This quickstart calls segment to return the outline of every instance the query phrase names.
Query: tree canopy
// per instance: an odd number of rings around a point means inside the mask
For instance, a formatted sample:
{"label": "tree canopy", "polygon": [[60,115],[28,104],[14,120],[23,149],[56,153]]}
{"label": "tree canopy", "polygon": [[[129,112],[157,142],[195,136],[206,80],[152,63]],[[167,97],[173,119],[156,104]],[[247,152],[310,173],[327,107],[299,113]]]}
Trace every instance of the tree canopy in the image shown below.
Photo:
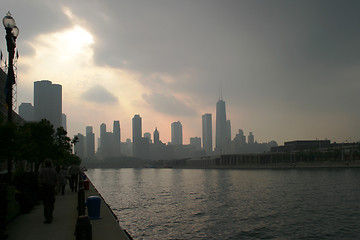
{"label": "tree canopy", "polygon": [[48,120],[44,119],[36,123],[26,123],[22,126],[18,126],[13,124],[6,124],[0,123],[0,146],[5,146],[0,148],[0,161],[4,161],[7,157],[10,150],[12,154],[14,162],[27,161],[28,163],[35,164],[35,171],[37,171],[40,164],[47,158],[51,158],[56,166],[68,166],[75,163],[80,165],[81,159],[72,153],[72,145],[77,139],[70,139],[67,135],[66,130],[62,127],[55,130]]}

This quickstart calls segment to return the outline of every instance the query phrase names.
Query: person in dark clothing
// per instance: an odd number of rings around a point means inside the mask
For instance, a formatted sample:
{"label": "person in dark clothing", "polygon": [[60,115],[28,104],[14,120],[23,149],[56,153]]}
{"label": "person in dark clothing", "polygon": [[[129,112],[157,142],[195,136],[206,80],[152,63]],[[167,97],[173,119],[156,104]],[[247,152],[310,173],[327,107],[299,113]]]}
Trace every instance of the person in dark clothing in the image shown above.
{"label": "person in dark clothing", "polygon": [[77,192],[78,182],[79,174],[81,173],[80,166],[76,164],[74,164],[70,166],[68,170],[70,177],[69,181],[70,185],[70,188],[73,193],[73,191]]}
{"label": "person in dark clothing", "polygon": [[48,224],[49,222],[50,224],[53,219],[53,214],[55,199],[55,190],[57,182],[57,174],[56,170],[52,167],[52,163],[51,159],[46,159],[44,165],[45,163],[45,167],[41,168],[39,172],[38,182],[41,196],[43,202],[44,208],[44,215],[45,219],[44,223]]}

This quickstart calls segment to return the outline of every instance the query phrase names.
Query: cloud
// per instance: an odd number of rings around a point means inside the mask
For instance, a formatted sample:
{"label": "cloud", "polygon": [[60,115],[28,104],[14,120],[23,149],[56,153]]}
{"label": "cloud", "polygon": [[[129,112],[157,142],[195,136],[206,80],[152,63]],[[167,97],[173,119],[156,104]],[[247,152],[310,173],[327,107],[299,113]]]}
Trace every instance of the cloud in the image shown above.
{"label": "cloud", "polygon": [[87,101],[102,104],[113,104],[118,102],[118,99],[111,93],[103,87],[99,85],[95,85],[86,91],[82,93],[81,98]]}
{"label": "cloud", "polygon": [[177,98],[171,95],[166,95],[158,93],[152,93],[150,94],[143,94],[143,99],[154,109],[159,112],[164,113],[169,115],[180,116],[193,116],[197,114],[196,110],[189,106],[185,103]]}

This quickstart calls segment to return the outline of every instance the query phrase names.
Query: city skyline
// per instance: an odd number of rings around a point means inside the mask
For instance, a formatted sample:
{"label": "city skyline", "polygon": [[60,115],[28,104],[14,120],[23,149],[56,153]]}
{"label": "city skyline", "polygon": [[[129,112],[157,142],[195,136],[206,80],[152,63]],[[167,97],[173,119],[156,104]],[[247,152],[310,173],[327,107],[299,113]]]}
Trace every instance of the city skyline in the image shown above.
{"label": "city skyline", "polygon": [[[80,1],[44,1],[31,2],[20,0],[3,3],[4,16],[9,9],[15,19],[20,31],[17,43],[20,56],[17,63],[17,103],[33,103],[33,82],[47,79],[63,86],[63,111],[67,116],[67,128],[70,137],[83,132],[86,126],[94,126],[94,135],[99,136],[101,122],[111,126],[113,120],[119,120],[121,125],[121,141],[131,137],[131,118],[136,114],[140,114],[143,120],[143,132],[153,132],[157,126],[162,142],[171,142],[171,123],[179,120],[183,125],[183,144],[188,144],[191,137],[202,137],[201,116],[207,112],[215,116],[215,105],[218,98],[218,86],[221,85],[226,107],[227,119],[231,121],[232,140],[241,128],[247,135],[251,130],[259,142],[276,141],[280,144],[286,141],[308,139],[330,139],[337,142],[360,141],[360,112],[356,107],[360,75],[357,44],[360,39],[360,31],[356,24],[359,20],[360,3],[356,1],[271,1],[198,1],[194,2],[174,1],[118,1],[106,0],[101,3]],[[0,38],[0,48],[3,54],[2,67],[6,58],[5,38]],[[213,148],[215,143],[213,133]]]}

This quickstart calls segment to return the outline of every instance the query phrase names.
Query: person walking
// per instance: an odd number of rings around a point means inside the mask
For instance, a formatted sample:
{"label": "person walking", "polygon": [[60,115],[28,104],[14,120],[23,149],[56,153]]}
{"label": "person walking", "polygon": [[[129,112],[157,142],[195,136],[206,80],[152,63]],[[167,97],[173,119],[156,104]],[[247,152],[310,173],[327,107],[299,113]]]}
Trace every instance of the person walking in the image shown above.
{"label": "person walking", "polygon": [[39,188],[44,207],[44,215],[45,219],[44,223],[47,224],[51,223],[53,219],[53,214],[55,199],[55,190],[57,182],[57,175],[56,170],[52,167],[52,163],[51,159],[46,159],[44,163],[44,167],[40,169],[38,179]]}
{"label": "person walking", "polygon": [[74,191],[77,192],[78,182],[79,174],[81,173],[80,166],[78,164],[74,164],[70,166],[68,170],[69,171],[70,179],[69,179],[71,191],[74,192]]}
{"label": "person walking", "polygon": [[68,174],[65,167],[61,167],[59,171],[57,176],[58,178],[58,186],[57,193],[60,193],[60,191],[62,195],[64,195],[65,187],[67,183],[67,180]]}

